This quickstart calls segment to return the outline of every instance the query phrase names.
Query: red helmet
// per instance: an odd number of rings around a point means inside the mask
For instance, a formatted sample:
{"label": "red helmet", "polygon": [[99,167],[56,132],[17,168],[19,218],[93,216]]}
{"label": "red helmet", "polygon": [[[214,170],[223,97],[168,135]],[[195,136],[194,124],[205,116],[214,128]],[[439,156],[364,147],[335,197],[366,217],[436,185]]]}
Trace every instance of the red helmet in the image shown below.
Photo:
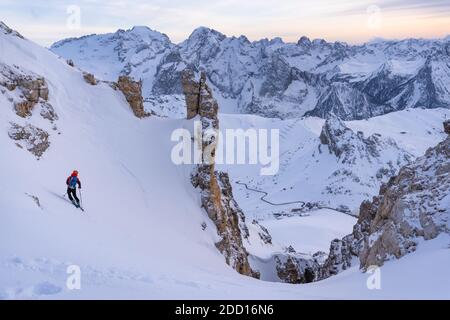
{"label": "red helmet", "polygon": [[78,176],[78,172],[79,171],[75,170],[73,171],[71,176]]}

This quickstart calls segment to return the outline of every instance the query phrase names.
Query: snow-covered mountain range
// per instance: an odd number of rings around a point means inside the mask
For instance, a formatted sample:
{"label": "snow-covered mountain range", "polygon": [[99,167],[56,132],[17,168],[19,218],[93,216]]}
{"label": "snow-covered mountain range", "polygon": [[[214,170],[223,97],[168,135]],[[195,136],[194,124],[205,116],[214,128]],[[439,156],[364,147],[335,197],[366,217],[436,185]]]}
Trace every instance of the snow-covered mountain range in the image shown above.
{"label": "snow-covered mountain range", "polygon": [[209,83],[213,88],[222,107],[222,111],[257,114],[270,117],[291,118],[307,114],[325,118],[332,113],[344,120],[364,119],[408,108],[448,108],[450,101],[450,38],[432,40],[418,39],[409,39],[397,41],[375,41],[359,45],[351,45],[341,42],[331,43],[321,39],[311,40],[303,36],[297,43],[284,43],[280,38],[259,40],[251,42],[244,36],[228,37],[217,31],[203,27],[198,28],[183,42],[174,45],[166,35],[145,27],[135,27],[129,30],[120,30],[111,34],[93,35],[59,41],[51,46],[52,51],[74,62],[79,67],[107,80],[116,80],[120,74],[143,80],[143,92],[147,108],[163,115],[183,114],[184,106],[180,81],[180,72],[188,66],[192,69],[206,71]]}
{"label": "snow-covered mountain range", "polygon": [[[174,45],[162,34],[140,27],[103,36],[89,36],[76,40],[65,40],[54,46],[53,51],[64,50],[63,58],[25,38],[0,22],[0,144],[2,151],[0,172],[0,299],[167,298],[303,299],[336,298],[449,298],[448,256],[449,236],[449,124],[442,128],[443,120],[450,118],[450,109],[437,104],[431,108],[410,108],[360,120],[353,120],[335,112],[326,119],[315,116],[296,117],[309,109],[282,94],[276,97],[269,94],[283,89],[282,73],[285,57],[279,59],[280,67],[268,72],[275,55],[305,46],[321,55],[299,57],[312,64],[298,74],[325,84],[332,71],[326,69],[326,52],[339,48],[360,48],[303,39],[297,44],[283,44],[279,39],[250,43],[244,38],[227,38],[214,31],[202,27],[181,45]],[[217,172],[205,172],[191,165],[177,166],[171,161],[172,133],[179,128],[193,129],[193,119],[173,119],[185,115],[187,103],[179,76],[186,67],[206,70],[208,88],[203,83],[204,104],[200,114],[206,124],[220,123],[220,128],[259,128],[280,130],[280,170],[276,176],[260,176],[261,165],[216,165]],[[64,196],[66,176],[74,169],[79,170],[83,185],[82,196],[85,213],[73,207]],[[445,41],[414,40],[416,62],[430,63],[434,80],[437,65],[445,64],[446,57],[428,60],[428,52],[439,52]],[[363,261],[382,265],[382,290],[369,290],[366,285],[368,276],[354,261],[357,256]],[[260,101],[257,114],[241,114],[249,111],[239,85],[260,84],[254,99]],[[66,286],[68,265],[81,267],[82,290],[71,290]],[[234,251],[244,256],[257,279],[239,274],[242,265],[228,261]],[[387,43],[366,44],[395,57],[405,41],[391,52]],[[146,110],[172,117],[167,119],[142,112],[142,94]],[[216,176],[218,191],[204,182]],[[118,81],[118,76],[124,74],[143,80],[142,84],[125,77]],[[360,74],[357,82],[369,81],[370,76]],[[412,79],[414,90],[423,91],[417,81]],[[261,49],[258,63],[253,58],[257,48]],[[196,169],[198,173],[195,186],[190,182]],[[262,117],[282,114],[290,119]],[[288,68],[300,70],[301,62],[296,68],[291,60]],[[423,277],[424,270],[433,270],[432,275]],[[288,88],[299,84],[290,78]],[[441,97],[442,90],[436,90],[436,97]],[[275,109],[264,109],[273,102]],[[422,92],[429,97],[430,87]],[[294,286],[280,282],[302,283]]]}

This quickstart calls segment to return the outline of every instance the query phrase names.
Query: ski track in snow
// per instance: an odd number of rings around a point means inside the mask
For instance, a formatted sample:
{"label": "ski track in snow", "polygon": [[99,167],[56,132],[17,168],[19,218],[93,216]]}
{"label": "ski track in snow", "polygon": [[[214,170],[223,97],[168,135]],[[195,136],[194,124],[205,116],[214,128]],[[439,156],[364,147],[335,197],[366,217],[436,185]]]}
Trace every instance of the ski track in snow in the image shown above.
{"label": "ski track in snow", "polygon": [[[43,258],[39,258],[27,260],[17,257],[5,261],[0,264],[0,268],[7,271],[26,274],[31,273],[37,273],[39,276],[49,280],[37,281],[35,284],[26,286],[20,285],[21,281],[17,281],[18,284],[14,286],[6,286],[0,290],[0,298],[7,299],[31,299],[48,298],[52,295],[63,294],[71,291],[67,287],[65,282],[68,276],[67,268],[73,264],[69,262],[61,262],[53,259]],[[114,268],[102,269],[98,269],[88,265],[80,266],[81,272],[82,285],[88,287],[97,286],[95,287],[109,286],[115,281],[127,281],[144,283],[148,285],[154,283],[151,276],[144,274],[134,273],[124,270]]]}

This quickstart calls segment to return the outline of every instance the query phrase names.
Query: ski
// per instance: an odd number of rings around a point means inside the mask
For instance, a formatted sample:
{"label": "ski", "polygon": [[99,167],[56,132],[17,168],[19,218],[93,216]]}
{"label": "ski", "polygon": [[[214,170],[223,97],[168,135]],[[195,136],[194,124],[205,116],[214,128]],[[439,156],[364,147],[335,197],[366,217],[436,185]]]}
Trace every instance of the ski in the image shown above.
{"label": "ski", "polygon": [[74,204],[74,206],[84,212],[84,208],[79,205]]}
{"label": "ski", "polygon": [[75,203],[69,200],[66,201],[68,201],[73,205],[74,205],[75,208],[79,209],[84,212],[85,211],[84,208],[79,205],[78,205]]}

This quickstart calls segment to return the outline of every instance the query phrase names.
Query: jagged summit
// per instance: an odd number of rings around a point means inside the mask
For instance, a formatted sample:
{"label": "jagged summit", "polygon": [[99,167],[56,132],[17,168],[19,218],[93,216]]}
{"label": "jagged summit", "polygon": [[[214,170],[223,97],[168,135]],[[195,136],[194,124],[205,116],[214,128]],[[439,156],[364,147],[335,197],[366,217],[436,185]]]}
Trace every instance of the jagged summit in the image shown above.
{"label": "jagged summit", "polygon": [[220,41],[226,38],[226,36],[220,32],[211,28],[210,28],[202,26],[193,30],[193,31],[190,35],[187,40],[193,42],[197,41],[201,41],[207,38],[211,37],[219,41]]}
{"label": "jagged summit", "polygon": [[[382,40],[358,45],[301,37],[297,43],[286,43],[279,38],[250,41],[244,36],[230,38],[218,31],[205,27],[196,28],[187,39],[176,45],[166,36],[146,27],[136,27],[116,34],[97,35],[57,42],[51,48],[55,53],[72,60],[80,67],[99,76],[117,78],[120,74],[141,76],[143,81],[143,95],[149,108],[154,108],[156,113],[168,114],[174,109],[184,110],[180,85],[180,68],[189,67],[206,72],[209,83],[222,99],[227,99],[234,112],[259,114],[263,116],[286,118],[314,115],[325,118],[332,112],[345,120],[363,119],[409,108],[448,108],[450,100],[450,43],[444,39],[428,40],[424,39]],[[170,70],[168,62],[173,64]]]}
{"label": "jagged summit", "polygon": [[303,48],[308,49],[310,48],[312,43],[310,39],[308,38],[309,37],[303,36],[298,40],[297,44],[300,46],[305,47]]}
{"label": "jagged summit", "polygon": [[323,126],[320,137],[321,143],[328,146],[329,152],[335,155],[341,163],[345,163],[352,166],[358,162],[362,163],[365,162],[368,164],[378,162],[384,157],[380,155],[384,152],[391,152],[387,149],[393,149],[392,154],[398,154],[398,159],[396,165],[400,163],[409,163],[412,158],[408,153],[400,149],[393,139],[383,139],[380,134],[375,134],[366,138],[362,132],[355,132],[346,126],[343,121],[334,115],[330,115]]}

